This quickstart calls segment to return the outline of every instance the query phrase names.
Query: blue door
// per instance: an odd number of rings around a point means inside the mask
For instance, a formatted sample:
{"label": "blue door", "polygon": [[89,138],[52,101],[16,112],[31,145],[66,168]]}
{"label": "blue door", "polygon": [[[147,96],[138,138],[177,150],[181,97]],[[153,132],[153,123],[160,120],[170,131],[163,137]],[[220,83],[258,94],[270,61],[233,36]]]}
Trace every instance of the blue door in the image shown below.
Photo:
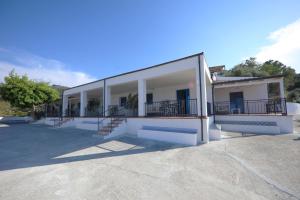
{"label": "blue door", "polygon": [[178,90],[176,91],[177,95],[178,109],[178,114],[189,114],[190,112],[190,108],[189,104],[190,94],[189,89],[181,89],[183,90]]}
{"label": "blue door", "polygon": [[236,114],[240,113],[244,113],[244,103],[243,92],[234,92],[230,93],[230,113]]}

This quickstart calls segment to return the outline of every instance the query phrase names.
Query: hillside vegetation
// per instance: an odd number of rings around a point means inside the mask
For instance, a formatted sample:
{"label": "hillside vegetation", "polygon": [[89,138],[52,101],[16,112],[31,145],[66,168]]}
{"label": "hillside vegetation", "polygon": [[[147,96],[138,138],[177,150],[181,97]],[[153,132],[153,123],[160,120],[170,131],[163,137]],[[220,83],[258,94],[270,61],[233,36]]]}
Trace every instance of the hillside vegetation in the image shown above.
{"label": "hillside vegetation", "polygon": [[225,70],[223,74],[225,76],[231,76],[254,77],[259,77],[277,75],[282,75],[284,76],[284,80],[285,92],[287,100],[291,102],[295,102],[300,103],[300,74],[296,74],[296,72],[292,67],[284,65],[284,64],[278,61],[270,60],[263,63],[261,63],[257,62],[255,58],[251,58],[235,66],[231,69],[229,70]]}

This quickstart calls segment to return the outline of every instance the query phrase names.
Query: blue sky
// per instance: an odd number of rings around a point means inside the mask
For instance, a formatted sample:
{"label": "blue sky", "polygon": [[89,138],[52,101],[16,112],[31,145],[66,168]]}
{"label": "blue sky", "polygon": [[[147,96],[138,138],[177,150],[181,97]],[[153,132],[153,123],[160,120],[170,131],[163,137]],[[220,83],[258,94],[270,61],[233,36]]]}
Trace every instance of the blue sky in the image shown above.
{"label": "blue sky", "polygon": [[251,56],[257,56],[262,61],[270,58],[279,60],[300,70],[300,43],[298,39],[300,34],[300,0],[267,1],[240,1],[236,0],[228,1],[196,1],[154,0],[150,1],[134,0],[86,1],[76,0],[30,1],[0,0],[0,81],[13,67],[19,74],[26,73],[32,78],[44,80],[53,83],[72,86],[108,76],[149,66],[204,51],[209,66],[225,64],[227,69]]}

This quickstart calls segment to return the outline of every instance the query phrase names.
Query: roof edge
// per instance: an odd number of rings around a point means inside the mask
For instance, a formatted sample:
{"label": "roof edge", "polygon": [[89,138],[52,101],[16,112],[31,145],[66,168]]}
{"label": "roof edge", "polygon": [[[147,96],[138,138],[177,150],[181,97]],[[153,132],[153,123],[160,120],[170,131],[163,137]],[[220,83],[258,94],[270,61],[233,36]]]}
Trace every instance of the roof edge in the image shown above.
{"label": "roof edge", "polygon": [[216,82],[212,84],[214,85],[218,85],[227,84],[239,82],[245,82],[259,80],[267,79],[276,78],[284,77],[284,75],[275,75],[271,76],[260,77],[252,78],[245,79],[235,80],[228,81]]}
{"label": "roof edge", "polygon": [[184,57],[169,61],[154,65],[147,67],[142,68],[135,70],[127,72],[112,76],[101,79],[100,79],[90,82],[83,84],[68,88],[69,89],[63,90],[66,91],[71,90],[71,89],[83,86],[94,83],[98,82],[112,78],[129,74],[145,70],[161,66],[162,65],[168,64],[170,63],[179,61],[193,57],[201,55],[204,55],[204,52],[202,52],[194,54]]}

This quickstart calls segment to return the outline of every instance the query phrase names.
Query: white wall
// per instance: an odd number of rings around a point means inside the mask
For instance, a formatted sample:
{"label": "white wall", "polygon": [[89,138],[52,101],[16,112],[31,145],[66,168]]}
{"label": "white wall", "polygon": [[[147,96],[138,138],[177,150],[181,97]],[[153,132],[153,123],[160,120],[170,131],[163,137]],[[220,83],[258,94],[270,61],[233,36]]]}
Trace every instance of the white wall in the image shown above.
{"label": "white wall", "polygon": [[192,99],[196,99],[196,91],[195,87],[190,87],[189,84],[181,84],[183,85],[178,85],[163,87],[152,89],[147,89],[147,93],[152,93],[153,95],[153,100],[154,102],[158,101],[169,100],[176,100],[177,98],[176,90],[187,89],[191,90],[190,91],[190,98]]}
{"label": "white wall", "polygon": [[[185,118],[178,119],[158,118],[128,118],[127,121],[127,133],[130,134],[137,135],[137,131],[143,127],[144,126],[154,126],[167,127],[180,128],[184,128],[197,129],[198,131],[197,137],[201,139],[201,124],[200,119],[195,118],[193,119],[183,119]],[[198,138],[198,142],[200,141]]]}
{"label": "white wall", "polygon": [[243,92],[244,98],[244,100],[251,100],[268,99],[268,95],[267,84],[261,84],[259,85],[253,85],[237,87],[219,88],[215,88],[214,92],[215,98],[215,102],[224,101],[230,101],[230,93],[233,92]]}
{"label": "white wall", "polygon": [[298,103],[287,102],[287,114],[290,115],[300,115],[300,104]]}
{"label": "white wall", "polygon": [[[190,98],[192,99],[196,99],[196,91],[195,87],[190,87],[188,83],[186,84],[162,87],[153,89],[147,89],[147,93],[152,93],[153,95],[153,100],[154,102],[168,100],[176,100],[177,98],[176,91],[182,89],[189,89],[190,91]],[[128,97],[129,94],[137,94],[137,91],[132,91],[128,92],[125,92],[117,94],[113,94],[111,97],[111,104],[109,105],[119,105],[119,101],[120,97]]]}
{"label": "white wall", "polygon": [[131,93],[133,95],[137,94],[137,91],[127,91],[129,92],[124,92],[117,94],[115,94],[111,95],[111,103],[107,103],[110,105],[119,105],[120,101],[120,97],[129,97],[127,96]]}

